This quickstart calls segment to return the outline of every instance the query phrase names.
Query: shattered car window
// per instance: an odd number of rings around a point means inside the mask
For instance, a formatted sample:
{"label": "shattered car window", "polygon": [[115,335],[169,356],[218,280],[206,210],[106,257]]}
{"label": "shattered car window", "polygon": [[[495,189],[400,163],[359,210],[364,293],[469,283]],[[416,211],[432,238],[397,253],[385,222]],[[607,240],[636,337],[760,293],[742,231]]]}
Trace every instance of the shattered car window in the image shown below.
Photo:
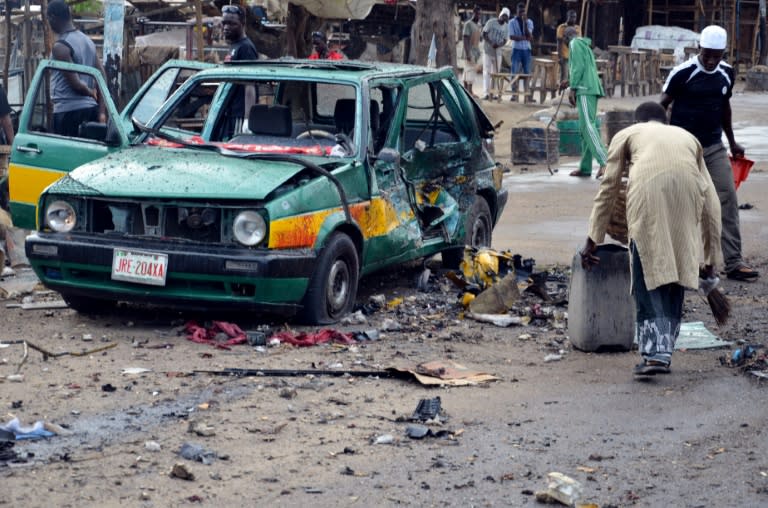
{"label": "shattered car window", "polygon": [[190,77],[197,71],[189,69],[170,68],[163,72],[155,81],[154,85],[147,92],[137,104],[132,114],[139,122],[146,124],[150,121],[152,117],[169,97],[176,90]]}
{"label": "shattered car window", "polygon": [[[354,86],[302,81],[208,80],[197,83],[176,100],[175,104],[154,128],[163,134],[190,143],[211,143],[233,151],[339,156],[348,156],[356,153],[359,136],[357,123],[357,92]],[[250,86],[255,92],[255,103],[246,110],[243,91]],[[159,144],[163,142],[151,137],[148,143]]]}

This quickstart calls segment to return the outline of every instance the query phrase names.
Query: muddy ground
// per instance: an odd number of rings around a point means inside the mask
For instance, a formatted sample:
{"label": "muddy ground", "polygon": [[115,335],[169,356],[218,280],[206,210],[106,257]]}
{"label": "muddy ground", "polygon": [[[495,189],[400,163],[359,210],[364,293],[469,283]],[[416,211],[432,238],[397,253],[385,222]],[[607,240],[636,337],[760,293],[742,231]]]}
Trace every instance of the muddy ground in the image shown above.
{"label": "muddy ground", "polygon": [[[130,308],[102,317],[82,316],[68,309],[26,311],[1,305],[0,341],[28,340],[53,352],[75,352],[116,344],[112,349],[82,357],[68,355],[46,360],[34,350],[20,370],[24,381],[0,383],[3,422],[16,415],[26,424],[41,420],[63,426],[66,434],[39,441],[18,443],[14,448],[26,461],[0,466],[0,506],[269,506],[533,506],[533,492],[546,488],[548,472],[558,471],[580,481],[584,489],[583,501],[603,506],[765,506],[768,502],[768,446],[764,433],[766,386],[736,369],[721,366],[718,357],[731,355],[732,349],[676,352],[671,375],[638,383],[630,373],[638,352],[584,353],[572,349],[562,319],[534,319],[529,325],[499,328],[462,318],[455,288],[445,280],[435,261],[426,293],[415,288],[419,264],[364,279],[359,304],[376,295],[404,303],[369,314],[366,322],[338,326],[343,331],[378,329],[378,340],[303,348],[234,346],[229,351],[187,341],[179,332],[186,319],[231,321],[250,331],[266,323],[278,329],[313,331],[278,319],[238,315],[183,315],[163,309]],[[574,159],[562,159],[553,178],[544,167],[512,167],[504,182],[513,192],[493,244],[536,259],[538,269],[567,264],[586,233],[586,223],[596,183],[562,176]],[[192,371],[232,368],[350,370],[378,371],[391,366],[411,367],[429,360],[451,360],[498,377],[498,381],[474,386],[427,388],[413,380],[379,377],[221,377]],[[753,284],[726,281],[722,284],[734,307],[734,320],[719,329],[697,294],[687,295],[685,321],[701,321],[725,340],[763,343],[768,329],[765,276]],[[746,258],[764,274],[768,268],[765,210],[768,181],[761,172],[767,162],[760,160],[739,198],[755,206],[743,214]],[[420,399],[440,397],[444,422],[429,428],[448,431],[448,437],[407,438],[404,432]],[[505,121],[497,147],[500,160],[509,161],[509,127],[540,108],[506,103],[487,105],[493,118]],[[734,100],[734,117],[739,128],[765,128],[765,94],[738,94]],[[18,344],[0,350],[0,377],[14,373],[24,350]],[[218,454],[210,465],[178,456],[183,443],[194,443]],[[602,100],[600,108],[635,107],[638,98]],[[189,482],[169,474],[177,462],[195,477]],[[525,295],[526,306],[549,305],[534,295]],[[122,374],[129,367],[152,369],[144,374]],[[765,150],[757,142],[747,146],[747,155]]]}

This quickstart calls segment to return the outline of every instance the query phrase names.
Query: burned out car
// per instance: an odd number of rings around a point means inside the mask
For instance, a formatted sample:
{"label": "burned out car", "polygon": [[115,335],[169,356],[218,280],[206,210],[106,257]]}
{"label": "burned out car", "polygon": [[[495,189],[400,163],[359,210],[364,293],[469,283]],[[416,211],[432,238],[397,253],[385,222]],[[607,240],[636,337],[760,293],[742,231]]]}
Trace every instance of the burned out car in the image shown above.
{"label": "burned out car", "polygon": [[60,136],[49,129],[45,90],[53,71],[89,74],[108,98],[103,78],[91,69],[44,60],[33,83],[37,98],[25,105],[10,167],[11,207],[17,223],[36,224],[36,232],[27,237],[26,254],[39,278],[78,311],[93,311],[123,300],[202,308],[221,307],[297,313],[304,322],[315,324],[333,323],[353,308],[360,277],[393,264],[442,253],[444,262],[457,265],[465,244],[490,245],[492,232],[508,197],[502,186],[502,171],[493,158],[493,125],[455,79],[452,70],[362,62],[283,59],[211,66],[185,67],[186,63],[171,62],[157,72],[121,114],[109,103],[107,124],[82,124],[77,138]]}

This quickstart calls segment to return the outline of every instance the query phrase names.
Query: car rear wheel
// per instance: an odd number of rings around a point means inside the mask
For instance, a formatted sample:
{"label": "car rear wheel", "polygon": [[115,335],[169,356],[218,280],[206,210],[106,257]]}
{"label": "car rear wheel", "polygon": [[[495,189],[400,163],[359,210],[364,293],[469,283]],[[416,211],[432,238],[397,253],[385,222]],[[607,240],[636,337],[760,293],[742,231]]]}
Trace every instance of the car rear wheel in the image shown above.
{"label": "car rear wheel", "polygon": [[99,299],[77,295],[62,293],[62,297],[69,307],[82,314],[104,314],[113,310],[116,306],[116,302],[112,300],[107,300]]}
{"label": "car rear wheel", "polygon": [[[493,223],[490,208],[486,200],[480,196],[476,196],[474,203],[467,216],[465,226],[465,245],[469,245],[475,247],[490,247],[492,239],[492,233]],[[445,268],[453,269],[457,269],[463,258],[464,252],[464,246],[447,249],[442,252],[442,263]]]}
{"label": "car rear wheel", "polygon": [[315,325],[335,323],[342,317],[351,311],[354,306],[358,284],[359,262],[357,251],[353,242],[348,236],[339,233],[332,236],[321,253],[310,281],[308,289],[303,301],[303,306],[300,317],[303,322]]}

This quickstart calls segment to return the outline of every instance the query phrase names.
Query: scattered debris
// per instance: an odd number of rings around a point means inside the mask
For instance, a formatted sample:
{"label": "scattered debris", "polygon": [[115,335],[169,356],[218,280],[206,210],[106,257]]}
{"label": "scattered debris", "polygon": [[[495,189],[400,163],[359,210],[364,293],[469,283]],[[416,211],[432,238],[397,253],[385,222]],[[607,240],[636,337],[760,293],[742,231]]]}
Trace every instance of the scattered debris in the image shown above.
{"label": "scattered debris", "polygon": [[543,503],[551,503],[553,500],[567,506],[574,506],[582,496],[583,488],[579,482],[559,472],[550,472],[547,476],[549,482],[546,491],[539,491],[535,493],[536,500]]}
{"label": "scattered debris", "polygon": [[206,465],[210,465],[219,457],[215,451],[207,449],[200,445],[187,442],[182,445],[178,453],[182,458],[200,462]]}
{"label": "scattered debris", "polygon": [[385,434],[376,437],[372,440],[372,444],[393,444],[394,442],[394,437],[390,434]]}
{"label": "scattered debris", "polygon": [[418,403],[416,409],[411,417],[411,421],[424,421],[435,420],[439,415],[441,408],[441,399],[439,396],[431,399],[421,399]]}
{"label": "scattered debris", "polygon": [[743,373],[748,374],[761,380],[768,379],[768,354],[762,344],[744,344],[735,349],[727,356],[720,356],[719,361],[721,365],[740,369]]}
{"label": "scattered debris", "polygon": [[512,325],[526,325],[530,322],[530,318],[528,317],[513,316],[508,314],[477,314],[469,311],[465,316],[476,321],[481,322],[489,323],[499,327],[508,327]]}
{"label": "scattered debris", "polygon": [[128,367],[122,369],[122,374],[125,375],[136,375],[145,373],[152,372],[152,370],[147,368],[135,367]]}
{"label": "scattered debris", "polygon": [[504,313],[514,305],[520,298],[520,294],[514,272],[510,272],[503,278],[477,295],[469,304],[470,311],[474,314],[499,314]]}
{"label": "scattered debris", "polygon": [[109,383],[108,383],[101,386],[102,391],[107,392],[114,392],[118,389],[116,387]]}
{"label": "scattered debris", "polygon": [[23,426],[20,422],[18,418],[14,417],[6,424],[0,426],[0,430],[13,433],[15,440],[31,440],[55,436],[61,427],[49,424],[43,421],[38,421],[30,426]]}
{"label": "scattered debris", "polygon": [[193,473],[187,469],[186,465],[182,463],[175,463],[170,472],[170,477],[179,479],[187,481],[194,481],[195,477]]}
{"label": "scattered debris", "polygon": [[63,309],[69,307],[64,300],[52,300],[54,301],[28,302],[23,302],[17,306],[23,310],[35,310],[58,309]]}
{"label": "scattered debris", "polygon": [[271,337],[270,342],[276,339],[281,343],[287,343],[295,346],[302,347],[312,346],[332,341],[347,344],[351,344],[355,342],[352,334],[342,332],[330,329],[324,329],[317,332],[302,332],[296,333],[288,331],[280,332],[276,333]]}
{"label": "scattered debris", "polygon": [[162,447],[161,446],[158,442],[154,441],[146,441],[144,444],[144,448],[149,451],[153,452],[157,452],[161,451]]}
{"label": "scattered debris", "polygon": [[188,432],[193,433],[199,436],[204,437],[208,437],[215,436],[215,431],[214,427],[200,421],[190,421],[188,425]]}
{"label": "scattered debris", "polygon": [[213,321],[209,327],[205,328],[199,325],[194,321],[188,321],[184,327],[184,330],[187,334],[186,339],[196,343],[213,345],[214,347],[227,350],[232,346],[247,343],[247,338],[246,333],[235,324],[221,321]]}
{"label": "scattered debris", "polygon": [[472,370],[458,363],[448,360],[442,361],[435,361],[418,364],[415,368],[402,368],[394,367],[391,369],[401,372],[406,372],[412,374],[421,384],[431,386],[439,385],[462,386],[479,384],[499,380],[496,376],[481,372]]}
{"label": "scattered debris", "polygon": [[412,439],[422,439],[426,437],[443,438],[451,439],[458,433],[445,429],[434,432],[432,429],[425,425],[417,424],[409,424],[406,428],[405,432],[406,436]]}

